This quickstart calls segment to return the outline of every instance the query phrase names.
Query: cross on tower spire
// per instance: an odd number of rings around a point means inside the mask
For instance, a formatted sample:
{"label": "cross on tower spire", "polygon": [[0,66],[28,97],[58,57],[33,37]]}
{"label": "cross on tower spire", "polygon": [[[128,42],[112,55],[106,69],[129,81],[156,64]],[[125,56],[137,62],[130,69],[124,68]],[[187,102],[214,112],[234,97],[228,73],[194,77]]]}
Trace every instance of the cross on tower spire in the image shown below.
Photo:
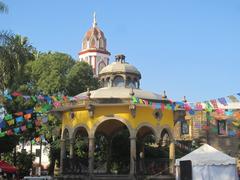
{"label": "cross on tower spire", "polygon": [[96,27],[97,25],[96,17],[96,13],[94,11],[93,16],[93,27]]}

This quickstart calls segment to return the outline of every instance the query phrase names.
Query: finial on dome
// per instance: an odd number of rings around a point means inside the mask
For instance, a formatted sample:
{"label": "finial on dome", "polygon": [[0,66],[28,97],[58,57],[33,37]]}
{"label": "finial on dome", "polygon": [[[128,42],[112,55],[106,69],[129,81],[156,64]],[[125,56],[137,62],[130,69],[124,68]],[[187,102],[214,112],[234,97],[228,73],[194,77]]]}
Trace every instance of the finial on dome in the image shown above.
{"label": "finial on dome", "polygon": [[96,12],[94,12],[93,15],[93,27],[96,27],[97,25],[96,16]]}
{"label": "finial on dome", "polygon": [[162,96],[162,99],[166,99],[167,97],[165,89]]}
{"label": "finial on dome", "polygon": [[183,97],[183,102],[186,103],[187,101],[186,96]]}
{"label": "finial on dome", "polygon": [[125,55],[121,54],[115,56],[115,61],[118,62],[125,63]]}

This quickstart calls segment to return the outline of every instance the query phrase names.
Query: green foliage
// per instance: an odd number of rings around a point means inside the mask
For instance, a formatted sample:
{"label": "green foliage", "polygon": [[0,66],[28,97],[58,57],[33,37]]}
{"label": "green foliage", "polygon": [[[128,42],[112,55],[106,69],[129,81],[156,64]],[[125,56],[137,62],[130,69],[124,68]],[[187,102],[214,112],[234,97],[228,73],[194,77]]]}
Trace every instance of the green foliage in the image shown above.
{"label": "green foliage", "polygon": [[130,161],[129,163],[130,155],[130,148],[129,133],[128,129],[124,129],[115,135],[112,141],[112,148],[111,167],[111,171],[115,171],[120,174],[128,173],[129,169],[129,167]]}
{"label": "green foliage", "polygon": [[18,169],[20,173],[20,177],[25,177],[23,176],[29,175],[30,171],[30,168],[32,168],[33,161],[35,158],[35,156],[27,153],[28,152],[18,152],[16,158],[17,156],[17,161],[15,162],[17,162],[16,166]]}
{"label": "green foliage", "polygon": [[34,56],[35,50],[30,43],[29,43],[27,38],[19,35],[15,35],[5,32],[1,32],[0,35],[0,90],[3,90],[2,91],[6,89],[14,90],[18,88],[18,87],[30,80],[25,77],[24,76],[24,69],[27,62],[34,60]]}
{"label": "green foliage", "polygon": [[27,74],[31,77],[32,82],[39,92],[41,92],[45,94],[51,94],[60,93],[58,92],[66,93],[66,77],[71,68],[74,64],[74,61],[69,55],[57,52],[53,53],[49,52],[50,53],[43,53],[39,54],[36,61],[30,62],[27,66],[26,70]]}
{"label": "green foliage", "polygon": [[68,75],[67,76],[67,86],[68,94],[71,95],[76,95],[80,92],[83,92],[87,90],[87,88],[92,89],[96,89],[99,85],[97,79],[93,78],[93,74],[91,66],[84,62],[76,62],[74,66],[71,69]]}
{"label": "green foliage", "polygon": [[107,159],[107,151],[108,143],[106,137],[100,134],[97,134],[95,138],[96,150],[95,148],[94,160],[97,162],[105,162]]}
{"label": "green foliage", "polygon": [[82,159],[87,159],[88,157],[88,140],[87,136],[86,138],[82,137],[84,138],[76,138],[74,148],[75,157],[76,156]]}

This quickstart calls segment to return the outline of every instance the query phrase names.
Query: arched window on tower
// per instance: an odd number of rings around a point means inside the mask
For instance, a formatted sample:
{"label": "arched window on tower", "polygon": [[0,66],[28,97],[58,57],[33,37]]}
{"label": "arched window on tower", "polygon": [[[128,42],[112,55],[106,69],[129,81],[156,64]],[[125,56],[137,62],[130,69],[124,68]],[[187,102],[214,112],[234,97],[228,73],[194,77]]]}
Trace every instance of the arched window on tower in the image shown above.
{"label": "arched window on tower", "polygon": [[113,81],[113,87],[124,87],[124,78],[121,76],[116,76]]}
{"label": "arched window on tower", "polygon": [[100,72],[106,65],[102,60],[98,65],[98,73],[100,73]]}
{"label": "arched window on tower", "polygon": [[96,42],[94,38],[92,40],[91,38],[90,47],[91,48],[96,48]]}
{"label": "arched window on tower", "polygon": [[82,45],[82,49],[87,49],[87,41],[88,40],[84,39]]}
{"label": "arched window on tower", "polygon": [[100,49],[104,49],[104,41],[101,37],[99,40],[99,45]]}

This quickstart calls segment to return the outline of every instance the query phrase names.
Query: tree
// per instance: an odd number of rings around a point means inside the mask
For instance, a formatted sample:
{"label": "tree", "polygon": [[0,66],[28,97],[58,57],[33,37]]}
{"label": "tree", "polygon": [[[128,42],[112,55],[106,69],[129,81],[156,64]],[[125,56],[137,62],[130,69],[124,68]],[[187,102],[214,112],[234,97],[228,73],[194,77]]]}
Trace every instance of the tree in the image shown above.
{"label": "tree", "polygon": [[4,13],[8,12],[8,8],[6,4],[1,1],[0,2],[0,13]]}
{"label": "tree", "polygon": [[27,154],[29,153],[22,151],[24,152],[18,152],[17,155],[17,162],[16,166],[17,166],[20,173],[20,177],[22,178],[27,175],[29,175],[30,171],[31,167],[32,168],[34,157],[35,159],[35,156],[31,154]]}
{"label": "tree", "polygon": [[24,75],[24,69],[27,62],[34,60],[34,53],[36,52],[34,47],[28,42],[28,38],[19,35],[15,35],[7,32],[1,32],[0,35],[0,91],[3,91],[7,89],[14,90],[16,90],[20,85],[24,84],[29,81]]}
{"label": "tree", "polygon": [[95,89],[98,87],[98,83],[97,79],[93,78],[93,72],[91,66],[84,62],[76,62],[74,66],[71,69],[67,76],[67,86],[68,94],[71,95],[76,95],[81,92],[83,92],[87,90],[87,88],[91,89]]}
{"label": "tree", "polygon": [[63,53],[55,52],[54,53],[50,52],[48,53],[40,53],[37,57],[36,61],[30,62],[27,66],[26,70],[29,75],[31,78],[34,85],[37,89],[40,92],[51,95],[58,93],[66,93],[66,77],[71,68],[74,64],[74,60],[68,55]]}

